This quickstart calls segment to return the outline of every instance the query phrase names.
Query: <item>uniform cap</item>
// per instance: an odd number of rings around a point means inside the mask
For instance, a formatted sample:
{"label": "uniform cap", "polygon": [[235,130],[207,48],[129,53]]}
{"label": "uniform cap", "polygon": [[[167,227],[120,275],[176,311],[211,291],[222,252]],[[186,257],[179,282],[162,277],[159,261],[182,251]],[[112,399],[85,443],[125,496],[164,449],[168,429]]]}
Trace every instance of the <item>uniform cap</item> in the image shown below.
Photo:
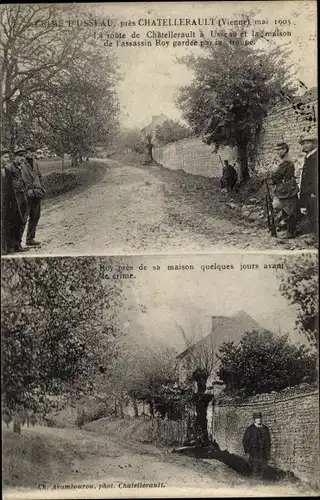
{"label": "uniform cap", "polygon": [[318,140],[316,136],[311,134],[309,135],[308,135],[301,137],[300,141],[300,145],[301,144],[305,142],[312,142],[317,143]]}
{"label": "uniform cap", "polygon": [[36,152],[37,149],[32,145],[27,145],[25,149],[27,150],[25,151],[29,151]]}
{"label": "uniform cap", "polygon": [[24,154],[26,154],[26,149],[22,148],[15,150],[15,155]]}
{"label": "uniform cap", "polygon": [[284,142],[281,142],[277,144],[275,148],[277,150],[285,148],[289,150],[289,148],[288,144]]}

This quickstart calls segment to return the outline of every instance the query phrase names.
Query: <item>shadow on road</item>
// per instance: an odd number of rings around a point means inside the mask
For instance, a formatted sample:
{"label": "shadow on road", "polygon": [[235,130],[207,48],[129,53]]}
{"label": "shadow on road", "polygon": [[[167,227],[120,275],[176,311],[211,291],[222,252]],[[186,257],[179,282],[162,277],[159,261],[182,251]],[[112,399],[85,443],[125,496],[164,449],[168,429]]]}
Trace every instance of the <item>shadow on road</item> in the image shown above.
{"label": "shadow on road", "polygon": [[[178,453],[184,455],[201,459],[214,459],[223,463],[243,476],[249,477],[252,473],[249,463],[243,458],[237,455],[230,453],[226,450],[220,450],[214,449],[210,446],[206,447],[199,447],[196,446],[192,447],[187,447],[173,450],[173,453]],[[291,473],[285,472],[275,467],[267,466],[262,479],[268,481],[277,482],[285,479],[289,479],[293,482],[297,481],[297,478]]]}

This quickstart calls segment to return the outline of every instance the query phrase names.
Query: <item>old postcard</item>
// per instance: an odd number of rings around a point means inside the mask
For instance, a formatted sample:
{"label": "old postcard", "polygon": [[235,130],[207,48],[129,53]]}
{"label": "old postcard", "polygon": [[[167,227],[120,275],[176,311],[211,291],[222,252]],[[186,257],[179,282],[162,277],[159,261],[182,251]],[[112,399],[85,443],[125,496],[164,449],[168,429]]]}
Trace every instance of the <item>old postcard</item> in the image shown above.
{"label": "old postcard", "polygon": [[318,199],[316,1],[264,1],[31,4],[2,4],[1,9],[1,327],[3,475],[3,498],[10,500],[98,498],[153,498],[313,496],[319,494],[318,317]]}
{"label": "old postcard", "polygon": [[42,255],[86,254],[135,254],[231,252],[235,250],[289,250],[314,248],[317,220],[317,126],[316,1],[307,1],[131,3],[23,5],[2,6],[1,44],[2,54],[2,131],[1,135],[3,188],[3,253]]}
{"label": "old postcard", "polygon": [[3,295],[2,327],[3,335],[3,482],[5,499],[155,497],[288,496],[315,495],[318,477],[318,412],[316,336],[317,310],[317,255],[216,255],[210,256],[71,257],[6,259],[2,263]]}

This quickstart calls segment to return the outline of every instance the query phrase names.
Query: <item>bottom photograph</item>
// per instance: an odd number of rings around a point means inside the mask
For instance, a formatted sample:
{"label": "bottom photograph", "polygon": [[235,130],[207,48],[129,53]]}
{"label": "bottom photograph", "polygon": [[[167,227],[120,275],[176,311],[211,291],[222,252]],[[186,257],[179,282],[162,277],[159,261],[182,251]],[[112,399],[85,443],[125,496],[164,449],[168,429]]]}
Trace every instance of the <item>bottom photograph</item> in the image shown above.
{"label": "bottom photograph", "polygon": [[2,437],[3,497],[7,499],[94,498],[313,496],[319,491],[318,372],[318,278],[316,253],[289,256],[256,254],[177,256],[14,258],[2,260]]}

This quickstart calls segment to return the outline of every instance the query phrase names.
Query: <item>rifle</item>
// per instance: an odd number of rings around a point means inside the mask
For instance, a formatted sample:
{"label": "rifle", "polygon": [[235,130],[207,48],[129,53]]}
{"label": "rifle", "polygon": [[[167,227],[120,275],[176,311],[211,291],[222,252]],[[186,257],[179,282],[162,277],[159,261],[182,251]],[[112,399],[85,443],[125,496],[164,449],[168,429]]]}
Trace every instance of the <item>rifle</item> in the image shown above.
{"label": "rifle", "polygon": [[272,237],[277,237],[276,227],[273,208],[271,196],[267,179],[265,179],[266,191],[266,205],[267,213],[268,227]]}

